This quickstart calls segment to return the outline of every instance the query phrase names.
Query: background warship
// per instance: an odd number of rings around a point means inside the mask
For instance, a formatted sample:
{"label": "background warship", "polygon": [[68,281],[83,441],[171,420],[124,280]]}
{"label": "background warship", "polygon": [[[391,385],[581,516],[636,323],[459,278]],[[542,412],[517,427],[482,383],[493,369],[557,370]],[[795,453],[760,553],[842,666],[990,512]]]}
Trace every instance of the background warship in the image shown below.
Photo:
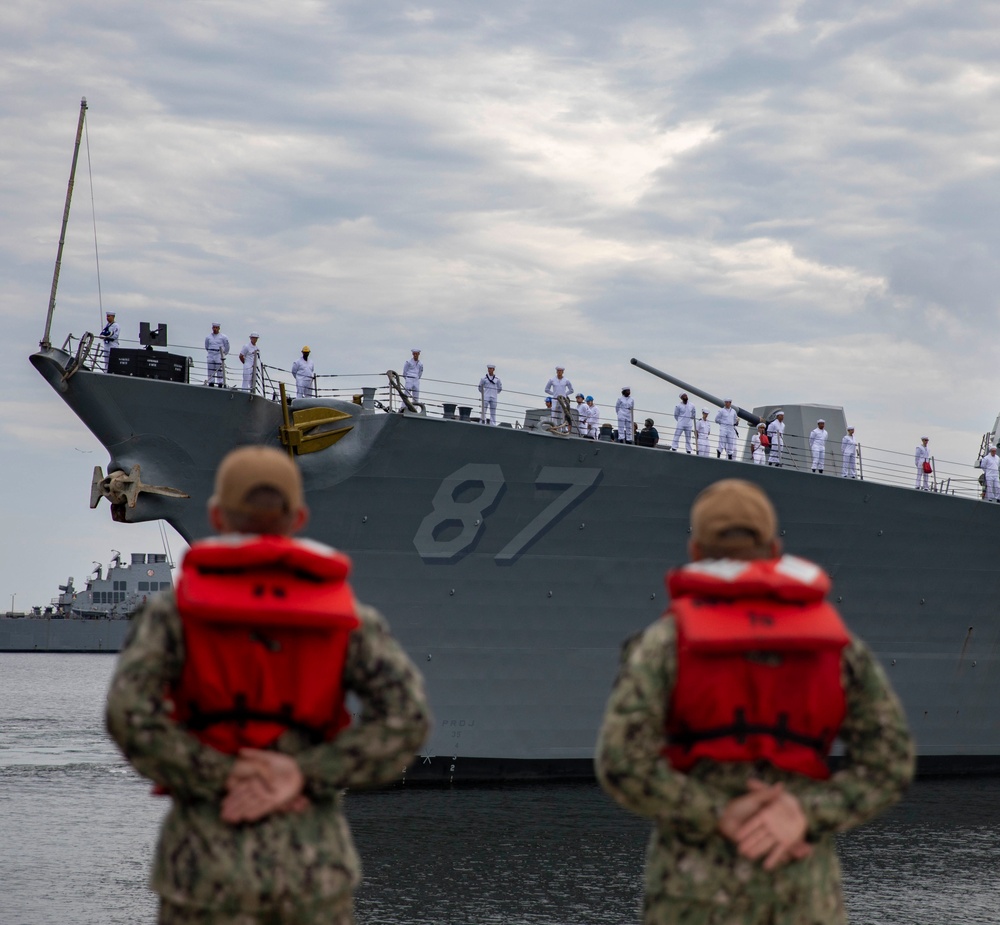
{"label": "background warship", "polygon": [[121,648],[130,618],[145,602],[150,595],[172,586],[171,566],[166,553],[132,553],[127,564],[116,550],[105,574],[99,562],[82,590],[77,591],[72,576],[59,588],[60,594],[47,605],[33,607],[29,612],[9,611],[0,615],[0,651],[27,652],[116,652]]}

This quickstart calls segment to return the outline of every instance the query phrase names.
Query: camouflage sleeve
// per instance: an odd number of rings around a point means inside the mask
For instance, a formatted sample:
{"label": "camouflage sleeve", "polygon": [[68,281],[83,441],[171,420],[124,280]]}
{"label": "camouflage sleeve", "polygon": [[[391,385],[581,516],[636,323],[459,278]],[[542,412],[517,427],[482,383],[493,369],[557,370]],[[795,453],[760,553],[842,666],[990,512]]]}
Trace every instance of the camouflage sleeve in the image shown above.
{"label": "camouflage sleeve", "polygon": [[662,756],[667,707],[676,676],[674,623],[670,620],[659,620],[644,632],[629,652],[625,654],[607,706],[598,739],[595,766],[600,784],[624,808],[668,826],[689,842],[700,843],[712,835],[728,797],[718,788],[673,769]]}
{"label": "camouflage sleeve", "polygon": [[304,750],[295,756],[306,778],[307,793],[318,798],[328,798],[343,789],[376,786],[398,778],[426,739],[430,728],[430,715],[421,674],[389,632],[387,624],[375,609],[359,604],[358,612],[363,624],[351,637],[344,677],[345,688],[356,695],[361,707],[361,715],[332,742]]}
{"label": "camouflage sleeve", "polygon": [[180,676],[184,655],[182,629],[171,590],[154,597],[136,617],[116,665],[106,704],[106,723],[108,731],[131,764],[144,776],[165,787],[176,797],[183,800],[218,799],[223,794],[225,781],[232,764],[232,758],[201,743],[170,718],[171,705],[164,693]]}
{"label": "camouflage sleeve", "polygon": [[898,800],[913,778],[915,767],[914,748],[902,707],[876,659],[864,643],[855,638],[844,651],[842,662],[842,676],[846,697],[847,714],[839,734],[845,749],[844,767],[824,782],[801,778],[789,783],[789,787],[799,799],[809,822],[808,837],[812,840],[826,833],[847,830],[869,819]]}

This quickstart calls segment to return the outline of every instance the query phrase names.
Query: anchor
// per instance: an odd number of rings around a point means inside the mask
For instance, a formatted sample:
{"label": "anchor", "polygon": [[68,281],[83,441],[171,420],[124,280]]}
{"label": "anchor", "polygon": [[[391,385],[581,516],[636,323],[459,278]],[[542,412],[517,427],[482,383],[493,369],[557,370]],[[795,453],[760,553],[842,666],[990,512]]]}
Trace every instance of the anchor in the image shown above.
{"label": "anchor", "polygon": [[136,463],[129,473],[119,469],[105,476],[100,466],[95,466],[92,481],[90,503],[92,509],[96,508],[101,498],[107,498],[112,508],[113,519],[117,521],[125,521],[125,507],[134,509],[140,493],[144,492],[174,498],[185,499],[191,496],[176,488],[146,484],[141,481],[141,467]]}

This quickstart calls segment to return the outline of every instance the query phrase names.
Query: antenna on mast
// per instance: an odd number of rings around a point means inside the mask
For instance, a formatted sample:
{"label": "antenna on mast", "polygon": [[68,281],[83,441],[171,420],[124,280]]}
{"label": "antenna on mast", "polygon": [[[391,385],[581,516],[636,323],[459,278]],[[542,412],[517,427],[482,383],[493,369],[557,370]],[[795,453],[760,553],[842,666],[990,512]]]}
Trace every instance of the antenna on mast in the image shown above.
{"label": "antenna on mast", "polygon": [[39,344],[41,348],[46,349],[50,347],[50,337],[51,325],[55,307],[56,295],[66,232],[68,221],[78,158],[85,116],[88,107],[85,97],[81,99],[78,125],[70,174],[54,271],[46,322],[43,337]]}

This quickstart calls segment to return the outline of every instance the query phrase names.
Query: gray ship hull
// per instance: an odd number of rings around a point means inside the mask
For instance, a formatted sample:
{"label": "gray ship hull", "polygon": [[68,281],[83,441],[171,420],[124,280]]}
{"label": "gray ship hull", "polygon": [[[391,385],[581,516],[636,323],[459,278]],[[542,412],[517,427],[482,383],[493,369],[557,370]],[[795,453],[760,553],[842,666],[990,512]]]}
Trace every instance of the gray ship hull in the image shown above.
{"label": "gray ship hull", "polygon": [[[688,509],[695,494],[717,478],[737,475],[759,483],[776,502],[787,550],[821,563],[834,578],[834,598],[849,625],[873,647],[906,707],[918,744],[922,770],[1000,770],[1000,723],[993,706],[1000,698],[1000,577],[981,538],[997,527],[997,509],[960,498],[667,452],[410,415],[372,413],[345,402],[306,400],[292,407],[322,406],[350,415],[350,431],[332,447],[299,457],[312,513],[310,535],[348,552],[354,561],[354,585],[360,597],[378,607],[425,674],[435,717],[434,734],[407,778],[454,779],[590,775],[595,735],[623,640],[657,618],[665,606],[664,569],[685,559]],[[31,360],[111,454],[109,471],[140,466],[143,483],[181,489],[188,500],[141,493],[133,509],[121,504],[116,516],[130,521],[166,519],[189,541],[209,534],[205,508],[217,462],[235,444],[279,442],[280,405],[238,392],[80,371],[63,381],[68,355],[49,349]]]}

